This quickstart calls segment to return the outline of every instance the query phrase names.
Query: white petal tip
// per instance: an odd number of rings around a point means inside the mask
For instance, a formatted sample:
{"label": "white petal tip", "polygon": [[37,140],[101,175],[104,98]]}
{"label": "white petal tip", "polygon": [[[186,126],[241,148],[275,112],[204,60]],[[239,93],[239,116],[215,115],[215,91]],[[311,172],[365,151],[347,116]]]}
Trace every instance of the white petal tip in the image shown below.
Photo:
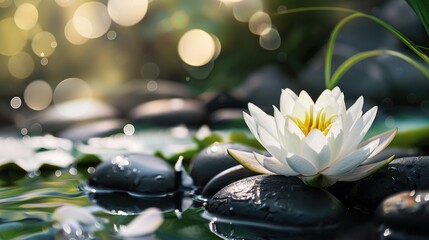
{"label": "white petal tip", "polygon": [[118,233],[121,237],[138,237],[147,235],[151,234],[157,230],[162,224],[164,220],[162,213],[159,209],[155,208],[148,208],[133,220],[126,226],[121,227]]}

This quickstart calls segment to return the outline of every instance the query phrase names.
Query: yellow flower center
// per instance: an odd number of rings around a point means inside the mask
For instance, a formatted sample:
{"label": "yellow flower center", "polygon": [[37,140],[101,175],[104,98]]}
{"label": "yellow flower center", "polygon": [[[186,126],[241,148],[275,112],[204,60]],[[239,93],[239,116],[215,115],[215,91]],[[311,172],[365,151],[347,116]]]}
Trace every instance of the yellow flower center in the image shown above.
{"label": "yellow flower center", "polygon": [[302,131],[305,136],[306,136],[314,129],[318,129],[326,136],[330,129],[332,125],[333,121],[336,116],[337,115],[333,115],[327,118],[326,113],[324,109],[320,109],[317,113],[316,115],[314,112],[313,107],[311,107],[309,112],[306,112],[304,121],[302,121],[302,120],[292,116],[288,116],[288,118],[292,120]]}

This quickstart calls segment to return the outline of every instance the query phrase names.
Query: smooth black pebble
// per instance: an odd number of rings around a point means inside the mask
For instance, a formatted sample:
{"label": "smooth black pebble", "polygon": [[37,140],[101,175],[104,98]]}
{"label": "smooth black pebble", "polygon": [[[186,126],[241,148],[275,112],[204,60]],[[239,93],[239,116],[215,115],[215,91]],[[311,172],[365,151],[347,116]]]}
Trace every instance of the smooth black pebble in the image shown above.
{"label": "smooth black pebble", "polygon": [[210,180],[218,174],[227,169],[234,166],[239,165],[239,163],[230,156],[227,152],[229,148],[242,151],[251,152],[256,151],[249,147],[240,144],[228,143],[215,143],[204,149],[193,158],[191,163],[190,170],[190,174],[194,181],[195,186],[200,188],[205,186]]}
{"label": "smooth black pebble", "polygon": [[174,192],[177,188],[176,175],[173,168],[165,161],[157,157],[146,154],[130,154],[113,157],[111,161],[104,162],[98,165],[93,173],[89,178],[88,183],[90,187],[135,192],[145,194],[162,194]]}
{"label": "smooth black pebble", "polygon": [[346,222],[345,209],[341,202],[325,190],[308,187],[299,179],[295,177],[289,177],[274,175],[259,175],[240,180],[227,186],[214,195],[208,202],[206,210],[215,216],[231,218],[258,222],[281,226],[282,229],[287,230],[309,231],[309,229],[322,230],[334,229]]}

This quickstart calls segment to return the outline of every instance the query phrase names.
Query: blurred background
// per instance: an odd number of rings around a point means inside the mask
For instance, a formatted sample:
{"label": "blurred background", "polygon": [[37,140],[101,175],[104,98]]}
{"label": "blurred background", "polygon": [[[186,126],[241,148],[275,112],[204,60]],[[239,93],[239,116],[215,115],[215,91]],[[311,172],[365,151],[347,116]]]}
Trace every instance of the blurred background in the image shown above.
{"label": "blurred background", "polygon": [[[100,120],[118,120],[117,125],[105,124],[105,131],[129,122],[151,123],[156,125],[195,124],[207,123],[213,125],[232,119],[240,119],[242,110],[250,100],[271,113],[273,104],[277,106],[281,88],[289,87],[296,91],[305,90],[316,96],[324,89],[324,65],[325,47],[332,29],[346,14],[338,12],[315,12],[280,14],[288,9],[312,6],[331,6],[351,8],[377,16],[394,26],[418,45],[428,46],[428,38],[417,16],[403,0],[363,0],[359,1],[319,0],[304,1],[296,0],[213,0],[200,1],[178,0],[111,0],[101,1],[79,0],[0,0],[0,126],[12,126],[24,135],[51,132],[70,137],[69,127],[85,122],[87,129],[92,129],[90,123],[97,121],[97,126],[102,126]],[[429,112],[429,80],[411,66],[401,60],[386,56],[364,60],[345,74],[339,84],[347,97],[354,98],[363,95],[370,105],[379,105],[385,113],[385,127],[395,126],[388,114],[397,109],[411,109],[416,112]],[[345,26],[338,39],[333,60],[333,68],[360,51],[376,49],[390,49],[402,52],[422,62],[388,31],[368,20],[360,19]]]}

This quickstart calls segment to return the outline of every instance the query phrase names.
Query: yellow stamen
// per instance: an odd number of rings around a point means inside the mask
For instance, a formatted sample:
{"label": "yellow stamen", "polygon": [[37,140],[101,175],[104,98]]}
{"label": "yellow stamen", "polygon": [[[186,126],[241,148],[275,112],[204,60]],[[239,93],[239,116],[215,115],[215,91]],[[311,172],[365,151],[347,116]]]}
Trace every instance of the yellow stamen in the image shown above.
{"label": "yellow stamen", "polygon": [[324,109],[320,109],[317,113],[318,114],[314,114],[313,106],[311,106],[309,112],[305,113],[304,121],[295,117],[291,116],[286,116],[290,119],[300,128],[305,136],[309,134],[313,129],[318,129],[326,136],[328,133],[331,127],[336,116],[337,115],[332,115],[327,118],[326,113]]}

